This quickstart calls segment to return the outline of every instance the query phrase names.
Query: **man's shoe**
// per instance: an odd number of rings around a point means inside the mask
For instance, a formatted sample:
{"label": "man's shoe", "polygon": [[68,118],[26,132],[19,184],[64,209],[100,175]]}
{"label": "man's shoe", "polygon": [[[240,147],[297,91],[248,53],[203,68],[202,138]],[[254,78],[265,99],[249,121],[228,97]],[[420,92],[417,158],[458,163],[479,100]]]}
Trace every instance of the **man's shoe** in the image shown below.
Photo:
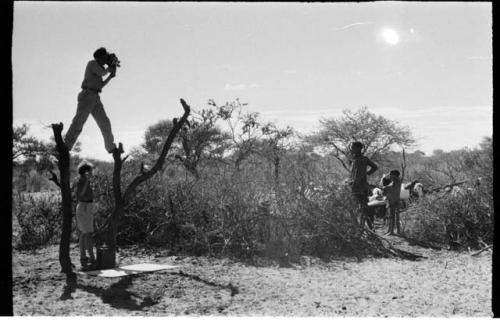
{"label": "man's shoe", "polygon": [[108,153],[113,154],[115,150],[118,150],[118,148],[114,142],[113,145],[114,146],[110,151],[109,149]]}

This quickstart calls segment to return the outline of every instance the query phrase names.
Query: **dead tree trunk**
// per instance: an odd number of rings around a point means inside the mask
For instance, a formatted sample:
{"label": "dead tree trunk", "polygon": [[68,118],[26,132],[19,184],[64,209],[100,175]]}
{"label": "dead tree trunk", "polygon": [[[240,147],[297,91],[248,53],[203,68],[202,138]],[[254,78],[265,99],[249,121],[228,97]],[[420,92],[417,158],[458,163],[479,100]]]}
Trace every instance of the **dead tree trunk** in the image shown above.
{"label": "dead tree trunk", "polygon": [[59,173],[60,171],[60,181],[57,181],[57,176],[52,172],[52,180],[61,188],[62,206],[62,230],[59,251],[59,259],[61,267],[61,272],[65,273],[68,275],[73,273],[72,265],[70,257],[70,246],[72,222],[72,200],[70,182],[70,156],[69,151],[64,142],[61,134],[63,129],[63,123],[52,124],[56,145]]}
{"label": "dead tree trunk", "polygon": [[113,153],[114,162],[113,181],[113,192],[115,200],[115,207],[111,216],[108,226],[107,238],[106,242],[108,249],[113,261],[112,267],[116,266],[116,239],[120,222],[124,214],[124,208],[133,195],[137,187],[157,173],[163,167],[167,153],[170,149],[175,137],[186,122],[190,112],[190,107],[182,98],[180,101],[185,112],[179,120],[174,119],[174,125],[165,141],[162,151],[155,164],[150,170],[146,170],[141,166],[140,174],[136,176],[123,192],[121,188],[121,172],[122,166],[127,157],[121,159],[121,155],[124,151],[121,142],[118,148]]}

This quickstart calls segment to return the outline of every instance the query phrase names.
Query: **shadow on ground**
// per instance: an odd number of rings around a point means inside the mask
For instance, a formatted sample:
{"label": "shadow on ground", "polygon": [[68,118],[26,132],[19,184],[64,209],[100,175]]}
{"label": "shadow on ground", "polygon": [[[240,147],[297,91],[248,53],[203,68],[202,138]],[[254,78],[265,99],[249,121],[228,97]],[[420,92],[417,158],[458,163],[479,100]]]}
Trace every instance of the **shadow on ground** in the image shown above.
{"label": "shadow on ground", "polygon": [[189,278],[193,280],[201,282],[207,285],[220,288],[229,290],[231,295],[232,296],[233,296],[239,293],[239,289],[230,283],[226,285],[218,284],[214,282],[203,279],[196,275],[193,275],[185,273],[181,271],[179,271],[171,274],[175,274],[184,277]]}
{"label": "shadow on ground", "polygon": [[79,284],[78,285],[76,276],[67,277],[62,296],[59,298],[62,300],[73,299],[72,294],[74,292],[78,289],[91,293],[101,298],[102,302],[116,308],[134,311],[141,310],[146,307],[149,307],[159,302],[159,299],[154,299],[150,296],[147,296],[142,299],[140,296],[128,290],[137,275],[129,275],[124,277],[123,277],[117,282],[113,284],[108,288],[102,288],[89,285]]}
{"label": "shadow on ground", "polygon": [[60,300],[64,300],[73,299],[72,294],[76,290],[77,284],[77,277],[75,273],[71,273],[73,274],[67,274],[66,277],[66,283],[63,289],[63,292],[60,298]]}
{"label": "shadow on ground", "polygon": [[[65,285],[60,300],[64,300],[73,299],[72,294],[78,289],[91,293],[100,298],[102,302],[109,305],[114,308],[120,309],[124,309],[132,311],[139,311],[159,303],[168,287],[162,286],[158,289],[154,290],[143,297],[133,292],[129,291],[134,279],[141,276],[137,274],[124,276],[117,282],[113,284],[108,288],[104,288],[88,285],[78,283],[76,274],[72,274],[67,276]],[[226,285],[217,283],[203,279],[198,276],[179,271],[170,275],[175,275],[191,279],[202,283],[206,285],[223,289],[228,290],[231,296],[238,294],[239,290],[230,283]]]}

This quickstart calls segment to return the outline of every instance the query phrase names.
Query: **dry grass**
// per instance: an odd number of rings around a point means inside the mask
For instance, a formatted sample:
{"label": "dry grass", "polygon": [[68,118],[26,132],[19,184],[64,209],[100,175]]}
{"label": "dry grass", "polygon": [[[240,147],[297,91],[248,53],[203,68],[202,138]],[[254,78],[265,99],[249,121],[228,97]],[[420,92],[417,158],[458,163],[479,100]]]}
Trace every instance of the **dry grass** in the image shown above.
{"label": "dry grass", "polygon": [[[103,315],[108,316],[131,315],[140,316],[173,315],[330,316],[466,316],[470,317],[491,316],[491,254],[488,250],[473,258],[469,254],[433,250],[414,247],[408,249],[428,256],[426,260],[413,262],[396,259],[367,259],[362,262],[339,260],[327,263],[313,258],[303,258],[302,263],[290,268],[281,268],[277,266],[253,266],[229,260],[203,257],[181,257],[167,256],[165,252],[130,249],[120,251],[120,263],[155,262],[178,264],[180,269],[118,278],[99,278],[87,276],[79,276],[76,287],[65,285],[65,276],[59,273],[58,248],[52,246],[33,252],[14,251],[13,271],[14,275],[14,314],[18,316],[24,315],[49,316]],[[78,248],[72,247],[72,260],[76,265],[78,260]],[[393,238],[400,246],[406,245],[400,240]]]}

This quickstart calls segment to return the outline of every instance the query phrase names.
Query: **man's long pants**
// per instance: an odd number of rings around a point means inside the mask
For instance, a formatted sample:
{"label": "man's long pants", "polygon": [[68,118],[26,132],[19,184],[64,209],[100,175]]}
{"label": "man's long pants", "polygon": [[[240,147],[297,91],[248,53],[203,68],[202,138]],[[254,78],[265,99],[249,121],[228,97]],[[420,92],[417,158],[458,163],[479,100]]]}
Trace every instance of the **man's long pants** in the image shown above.
{"label": "man's long pants", "polygon": [[98,93],[96,92],[83,89],[78,96],[78,103],[77,112],[65,136],[65,143],[68,149],[71,150],[81,132],[84,125],[90,113],[92,115],[100,129],[103,136],[106,150],[111,153],[114,148],[114,138],[112,132],[110,121],[106,114]]}

